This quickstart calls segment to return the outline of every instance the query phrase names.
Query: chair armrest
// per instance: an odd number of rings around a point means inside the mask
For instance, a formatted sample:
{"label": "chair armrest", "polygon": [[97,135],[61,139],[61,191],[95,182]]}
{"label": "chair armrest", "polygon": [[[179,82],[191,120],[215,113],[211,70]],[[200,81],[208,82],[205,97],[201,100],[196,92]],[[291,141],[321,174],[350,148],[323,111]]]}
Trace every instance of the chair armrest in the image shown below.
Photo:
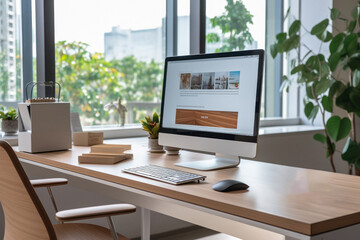
{"label": "chair armrest", "polygon": [[136,207],[134,205],[128,204],[114,204],[110,205],[107,205],[90,207],[67,210],[56,212],[56,217],[59,221],[64,222],[80,220],[92,218],[106,217],[109,216],[125,214],[132,213],[136,211]]}
{"label": "chair armrest", "polygon": [[51,178],[47,179],[42,179],[30,180],[30,182],[34,188],[45,187],[49,187],[62,185],[66,185],[68,182],[68,180],[64,178]]}

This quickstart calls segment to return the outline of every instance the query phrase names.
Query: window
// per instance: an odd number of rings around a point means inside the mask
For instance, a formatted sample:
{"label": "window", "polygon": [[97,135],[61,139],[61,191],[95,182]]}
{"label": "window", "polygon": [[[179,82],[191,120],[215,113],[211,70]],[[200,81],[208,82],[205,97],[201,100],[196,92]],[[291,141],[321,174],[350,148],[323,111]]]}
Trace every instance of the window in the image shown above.
{"label": "window", "polygon": [[[0,15],[0,27],[1,31],[0,40],[0,102],[12,102],[19,101],[21,97],[21,70],[20,47],[20,35],[15,36],[14,33],[20,29],[20,25],[19,18],[16,18],[16,14],[20,14],[16,10],[16,8],[19,8],[20,1],[2,1],[3,7],[2,5],[2,9],[5,9],[5,13]],[[7,26],[13,30],[7,31],[6,32]],[[6,9],[10,10],[6,13]]]}
{"label": "window", "polygon": [[[56,65],[56,79],[62,86],[62,94],[63,100],[71,102],[72,111],[79,112],[83,126],[96,125],[117,125],[122,123],[121,114],[118,114],[118,103],[121,98],[121,104],[127,108],[126,124],[137,123],[149,113],[155,111],[160,112],[163,65],[165,54],[165,0],[148,1],[144,0],[129,1],[107,0],[99,1],[95,0],[89,1],[55,0],[55,33]],[[82,10],[86,4],[86,11]]]}
{"label": "window", "polygon": [[[125,125],[136,123],[148,113],[160,110],[163,64],[165,56],[190,54],[259,48],[268,49],[274,36],[270,34],[282,31],[283,1],[279,0],[274,1],[268,0],[255,1],[247,0],[234,0],[237,4],[241,3],[242,7],[239,11],[246,17],[237,24],[247,21],[242,41],[240,35],[236,35],[238,42],[233,46],[229,46],[232,33],[227,31],[223,31],[220,23],[215,20],[226,13],[226,7],[234,1],[228,0],[179,0],[174,2],[178,5],[173,6],[174,1],[168,0],[156,0],[152,1],[142,0],[127,1],[109,0],[100,1],[94,0],[50,0],[45,3],[54,2],[54,16],[46,16],[54,18],[55,52],[56,80],[62,84],[62,100],[71,102],[72,111],[79,111],[83,126],[98,125],[109,125],[118,126],[121,122],[121,116],[116,109],[116,105],[121,96],[121,104],[127,108]],[[266,69],[280,69],[272,72],[265,71],[266,77],[263,94],[262,117],[282,116],[282,97],[278,91],[281,81],[279,76],[274,73],[282,71],[281,62],[270,63],[271,56],[267,55]],[[37,33],[44,30],[35,26]],[[273,9],[280,9],[281,15],[277,12]],[[195,35],[199,40],[193,41]],[[39,3],[31,0],[34,5]],[[82,10],[86,4],[86,11]],[[241,14],[234,14],[240,18]]]}

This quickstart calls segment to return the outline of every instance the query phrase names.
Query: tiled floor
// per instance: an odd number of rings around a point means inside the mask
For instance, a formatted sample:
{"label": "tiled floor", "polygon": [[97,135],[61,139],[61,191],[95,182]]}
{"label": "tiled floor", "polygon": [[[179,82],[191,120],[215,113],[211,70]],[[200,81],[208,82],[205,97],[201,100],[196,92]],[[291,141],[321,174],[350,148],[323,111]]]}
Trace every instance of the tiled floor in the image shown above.
{"label": "tiled floor", "polygon": [[156,239],[157,240],[206,240],[239,240],[239,238],[237,238],[224,234],[223,234],[206,229],[196,229],[198,230],[188,231],[184,233],[179,233],[175,235],[170,236]]}

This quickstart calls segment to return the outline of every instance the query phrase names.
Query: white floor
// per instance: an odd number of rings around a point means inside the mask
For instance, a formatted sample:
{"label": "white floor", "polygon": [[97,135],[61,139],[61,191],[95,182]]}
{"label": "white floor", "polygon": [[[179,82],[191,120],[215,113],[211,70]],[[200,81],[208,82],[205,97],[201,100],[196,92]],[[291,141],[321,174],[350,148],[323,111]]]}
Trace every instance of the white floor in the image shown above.
{"label": "white floor", "polygon": [[224,234],[212,231],[213,230],[203,229],[196,229],[198,230],[189,231],[166,237],[155,239],[158,240],[239,240],[239,238],[237,238]]}

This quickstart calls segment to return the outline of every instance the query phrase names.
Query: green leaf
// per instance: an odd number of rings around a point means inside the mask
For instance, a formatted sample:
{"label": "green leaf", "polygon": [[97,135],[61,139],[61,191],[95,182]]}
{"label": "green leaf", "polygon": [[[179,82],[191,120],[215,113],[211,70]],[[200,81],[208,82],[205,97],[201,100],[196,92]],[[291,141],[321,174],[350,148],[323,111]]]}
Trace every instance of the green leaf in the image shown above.
{"label": "green leaf", "polygon": [[353,54],[357,49],[358,44],[357,39],[357,35],[355,33],[351,33],[351,34],[346,37],[345,36],[344,42],[344,46],[346,50],[349,55]]}
{"label": "green leaf", "polygon": [[302,65],[299,65],[295,67],[291,70],[291,73],[292,75],[303,70],[304,69],[304,65],[300,64]]}
{"label": "green leaf", "polygon": [[360,70],[355,70],[353,76],[353,86],[356,87],[359,85],[360,81]]}
{"label": "green leaf", "polygon": [[287,93],[289,90],[289,82],[287,81],[283,81],[280,87],[280,90],[278,91],[283,92],[285,90]]}
{"label": "green leaf", "polygon": [[310,119],[312,120],[312,124],[313,123],[316,117],[319,110],[319,106],[314,106],[314,107],[310,114],[309,119]]}
{"label": "green leaf", "polygon": [[153,114],[153,122],[155,123],[159,123],[159,117],[157,113],[155,111]]}
{"label": "green leaf", "polygon": [[285,88],[287,93],[289,88],[290,82],[287,76],[285,75],[284,74],[283,79],[280,89],[280,92],[284,91]]}
{"label": "green leaf", "polygon": [[331,40],[332,39],[332,35],[329,31],[325,31],[321,34],[316,35],[316,37],[320,40],[324,42],[327,42]]}
{"label": "green leaf", "polygon": [[149,123],[153,121],[151,119],[150,116],[145,116],[145,118],[148,124]]}
{"label": "green leaf", "polygon": [[355,21],[357,20],[358,14],[358,6],[357,6],[353,9],[352,14],[352,16]]}
{"label": "green leaf", "polygon": [[360,54],[359,52],[355,52],[357,53],[352,54],[349,58],[347,63],[351,70],[354,71],[357,69],[359,69],[360,71]]}
{"label": "green leaf", "polygon": [[333,109],[333,103],[332,99],[331,99],[327,96],[323,96],[321,102],[322,105],[325,110],[331,113],[332,113]]}
{"label": "green leaf", "polygon": [[323,54],[318,54],[317,56],[321,62],[325,61],[325,58]]}
{"label": "green leaf", "polygon": [[340,47],[345,36],[345,34],[344,33],[340,33],[336,35],[332,40],[329,47],[330,51],[331,54],[335,53],[339,49],[340,52],[342,50],[338,48]]}
{"label": "green leaf", "polygon": [[293,36],[292,36],[284,41],[283,45],[283,49],[286,53],[287,52],[298,47],[300,42],[300,37],[299,35],[295,35]]}
{"label": "green leaf", "polygon": [[356,88],[352,88],[352,89],[349,94],[349,98],[351,103],[354,107],[354,112],[360,112],[360,90]]}
{"label": "green leaf", "polygon": [[350,99],[350,92],[352,91],[352,87],[346,87],[342,93],[336,98],[336,105],[345,110],[348,112],[354,112],[356,109],[353,105]]}
{"label": "green leaf", "polygon": [[331,99],[336,95],[338,95],[338,93],[342,93],[345,88],[345,86],[341,81],[337,81],[330,87],[329,94],[328,94]]}
{"label": "green leaf", "polygon": [[335,53],[331,54],[328,60],[331,71],[335,71],[336,68],[340,60],[340,53],[338,52],[333,52]]}
{"label": "green leaf", "polygon": [[338,141],[346,137],[350,132],[351,128],[351,124],[350,120],[346,117],[345,116],[342,120],[339,116],[331,116],[333,117],[329,118],[326,124],[326,129],[329,135],[334,141]]}
{"label": "green leaf", "polygon": [[157,124],[153,127],[152,131],[153,133],[153,138],[158,138],[159,127],[160,127],[159,123],[155,123]]}
{"label": "green leaf", "polygon": [[321,34],[325,31],[328,26],[329,22],[329,19],[324,19],[324,20],[317,24],[312,28],[311,33],[313,35],[317,35]]}
{"label": "green leaf", "polygon": [[317,133],[313,136],[314,140],[318,141],[322,143],[326,143],[326,136],[322,134],[318,133]]}
{"label": "green leaf", "polygon": [[321,65],[321,76],[319,77],[325,77],[329,75],[330,73],[330,68],[327,62],[322,62]]}
{"label": "green leaf", "polygon": [[356,161],[360,159],[360,145],[358,144],[353,140],[349,137],[347,140],[342,152],[342,156],[341,154],[342,159],[350,163],[351,164],[355,163]]}
{"label": "green leaf", "polygon": [[350,22],[347,28],[347,31],[352,33],[355,28],[356,24],[356,20],[354,20]]}
{"label": "green leaf", "polygon": [[300,29],[301,23],[299,20],[297,20],[293,22],[290,27],[288,33],[289,31],[289,36],[292,36],[296,34]]}
{"label": "green leaf", "polygon": [[308,98],[313,99],[314,99],[314,97],[312,91],[312,87],[310,86],[306,86],[306,93]]}
{"label": "green leaf", "polygon": [[278,33],[276,36],[277,41],[280,45],[281,44],[286,40],[287,34],[286,32],[281,32],[283,33]]}
{"label": "green leaf", "polygon": [[340,15],[340,11],[334,8],[331,9],[331,15],[330,13],[331,20],[333,20],[337,19]]}
{"label": "green leaf", "polygon": [[332,38],[333,37],[331,33],[332,32],[327,31],[326,34],[325,38],[322,39],[324,43],[325,42],[329,42]]}
{"label": "green leaf", "polygon": [[270,47],[270,52],[272,57],[275,58],[278,53],[277,46],[277,44],[272,44]]}
{"label": "green leaf", "polygon": [[214,33],[210,33],[206,35],[206,41],[209,43],[216,43],[220,41],[220,38],[218,34]]}
{"label": "green leaf", "polygon": [[308,102],[305,106],[304,112],[306,117],[309,119],[310,119],[311,112],[312,112],[314,108],[314,104],[312,102]]}
{"label": "green leaf", "polygon": [[317,56],[311,56],[311,58],[310,56],[306,62],[306,66],[310,67],[308,68],[317,69],[315,70],[319,71],[319,61]]}
{"label": "green leaf", "polygon": [[330,85],[330,83],[331,83],[329,79],[325,78],[321,79],[316,85],[314,91],[315,89],[315,94],[318,95],[319,95],[325,92],[329,89]]}

